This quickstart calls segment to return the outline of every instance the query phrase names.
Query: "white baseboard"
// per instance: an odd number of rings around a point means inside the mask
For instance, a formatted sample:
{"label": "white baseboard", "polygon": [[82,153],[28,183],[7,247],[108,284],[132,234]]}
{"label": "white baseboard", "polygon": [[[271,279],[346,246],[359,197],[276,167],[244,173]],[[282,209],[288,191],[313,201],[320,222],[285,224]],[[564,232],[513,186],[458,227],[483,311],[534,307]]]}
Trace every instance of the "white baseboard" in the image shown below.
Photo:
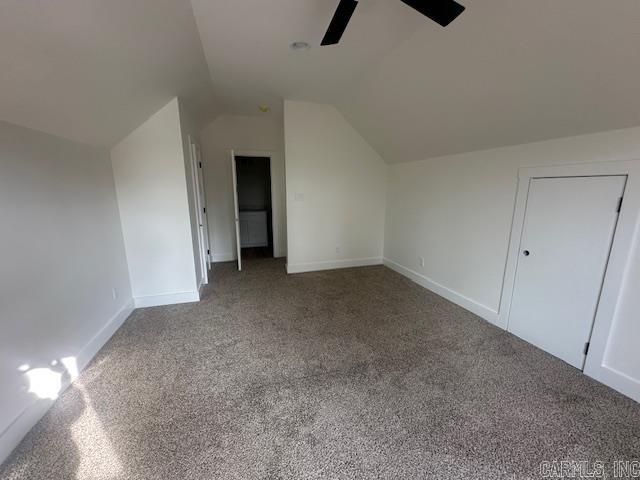
{"label": "white baseboard", "polygon": [[[500,320],[498,312],[442,285],[385,257],[384,264],[395,271],[407,277],[411,280],[473,313],[502,329],[506,329],[506,325]],[[636,401],[640,402],[640,379],[634,378],[607,365],[590,366],[588,362],[584,370],[584,374],[620,392]]]}
{"label": "white baseboard", "polygon": [[[49,409],[53,404],[55,400],[47,399],[34,399],[33,403],[27,406],[0,435],[0,464],[2,464],[13,450]],[[129,300],[93,337],[76,355],[78,373],[85,369],[91,360],[131,314],[134,309],[134,300]],[[65,376],[61,387],[60,394],[70,386],[73,380]]]}
{"label": "white baseboard", "polygon": [[171,293],[156,295],[134,297],[135,308],[143,308],[157,306],[186,303],[197,302],[201,299],[198,291],[190,291],[188,292],[183,292]]}
{"label": "white baseboard", "polygon": [[369,257],[371,258],[352,259],[325,261],[304,263],[292,264],[287,262],[287,273],[291,274],[298,273],[327,270],[376,265],[382,264],[382,257]]}
{"label": "white baseboard", "polygon": [[134,300],[130,299],[112,318],[108,323],[101,328],[98,332],[82,349],[77,355],[76,360],[79,372],[85,368],[98,352],[122,325],[135,309],[134,304]]}
{"label": "white baseboard", "polygon": [[384,258],[384,265],[405,276],[425,288],[439,295],[499,327],[505,329],[500,324],[497,311],[475,301],[451,289],[442,285],[423,275],[399,264],[387,258]]}
{"label": "white baseboard", "polygon": [[233,252],[228,252],[224,253],[215,253],[210,255],[211,262],[213,263],[226,262],[235,261],[236,259],[236,254]]}
{"label": "white baseboard", "polygon": [[588,362],[583,372],[590,377],[614,389],[640,403],[640,380],[632,377],[612,367],[605,365],[600,365],[594,368],[589,366]]}

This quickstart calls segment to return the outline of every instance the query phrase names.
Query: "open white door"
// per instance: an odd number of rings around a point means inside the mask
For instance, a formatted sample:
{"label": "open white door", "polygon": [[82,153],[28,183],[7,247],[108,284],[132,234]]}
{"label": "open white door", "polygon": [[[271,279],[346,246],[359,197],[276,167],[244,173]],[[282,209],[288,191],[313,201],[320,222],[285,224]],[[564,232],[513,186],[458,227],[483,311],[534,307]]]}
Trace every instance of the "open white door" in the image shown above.
{"label": "open white door", "polygon": [[236,238],[237,259],[238,269],[240,271],[242,270],[241,247],[240,233],[239,212],[238,198],[237,187],[237,175],[235,155],[233,150],[231,150],[230,153],[231,158],[232,176],[233,181],[232,181],[234,204],[234,218]]}
{"label": "open white door", "polygon": [[198,243],[200,255],[200,263],[201,275],[203,284],[207,284],[209,267],[208,259],[209,255],[208,235],[206,223],[206,206],[203,193],[204,187],[202,176],[202,164],[198,156],[198,148],[189,136],[189,142],[191,158],[191,164],[193,188],[194,200],[196,212],[196,220],[198,224]]}
{"label": "open white door", "polygon": [[199,189],[199,196],[202,206],[202,221],[203,249],[206,254],[206,262],[207,270],[211,270],[211,248],[209,238],[209,232],[208,219],[206,209],[206,195],[204,183],[204,174],[201,150],[199,145],[195,143],[195,157],[198,164],[197,174],[197,181]]}

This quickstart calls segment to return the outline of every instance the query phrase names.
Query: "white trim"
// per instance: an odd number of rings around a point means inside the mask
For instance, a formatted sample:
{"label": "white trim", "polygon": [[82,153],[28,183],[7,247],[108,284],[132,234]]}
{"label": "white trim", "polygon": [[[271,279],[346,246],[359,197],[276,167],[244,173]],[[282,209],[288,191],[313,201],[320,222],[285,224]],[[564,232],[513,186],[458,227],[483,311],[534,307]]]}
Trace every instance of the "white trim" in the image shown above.
{"label": "white trim", "polygon": [[239,212],[238,192],[237,175],[237,164],[234,150],[231,150],[230,153],[232,173],[232,183],[234,207],[234,223],[236,247],[236,258],[238,271],[242,270],[241,240],[240,235]]}
{"label": "white trim", "polygon": [[598,368],[594,368],[591,372],[586,372],[586,366],[584,373],[598,381],[610,387],[635,400],[640,402],[640,380],[634,378],[623,372],[621,372],[614,368],[606,365],[602,365]]}
{"label": "white trim", "polygon": [[443,285],[436,282],[430,278],[423,275],[387,258],[384,258],[384,265],[401,274],[423,287],[439,295],[484,319],[493,324],[500,327],[498,323],[498,312],[463,295]]}
{"label": "white trim", "polygon": [[129,299],[127,302],[96,334],[80,351],[76,356],[76,360],[79,372],[83,370],[104,345],[122,325],[135,309],[133,299]]}
{"label": "white trim", "polygon": [[208,283],[208,256],[207,252],[210,248],[208,242],[208,226],[205,212],[206,210],[206,202],[203,197],[204,186],[203,179],[203,173],[201,167],[201,160],[198,159],[197,151],[198,147],[190,133],[188,136],[189,151],[191,170],[192,193],[195,212],[195,218],[197,233],[197,239],[200,263],[199,267],[202,281],[206,284]]}
{"label": "white trim", "polygon": [[287,263],[287,273],[291,274],[316,271],[338,269],[356,267],[376,265],[382,264],[382,257],[368,257],[370,258],[353,259],[337,260],[313,262],[295,264]]}
{"label": "white trim", "polygon": [[624,289],[625,276],[632,257],[635,237],[640,235],[640,225],[637,221],[640,217],[640,159],[630,161],[590,163],[537,167],[523,167],[518,170],[518,186],[510,240],[499,309],[499,324],[507,329],[516,272],[519,248],[524,220],[526,201],[530,178],[612,175],[627,175],[627,180],[622,209],[619,216],[592,331],[590,346],[583,371],[587,375],[640,402],[640,379],[636,379],[607,365],[607,350],[617,311]]}
{"label": "white trim", "polygon": [[[37,399],[27,406],[0,435],[0,464],[2,464],[24,437],[35,425],[56,401],[49,399]],[[92,359],[131,314],[135,310],[132,298],[112,316],[109,320],[78,353],[76,357],[78,372],[83,371]],[[73,379],[64,375],[59,396],[72,384]]]}
{"label": "white trim", "polygon": [[[204,171],[206,166],[205,162],[203,158],[200,143],[195,143],[196,157],[199,169],[199,173],[198,177],[200,182],[202,201],[204,209],[206,210],[207,204],[206,196],[205,173]],[[210,257],[206,252],[211,251],[211,243],[209,235],[209,225],[208,214],[203,210],[204,227],[205,251],[202,253],[206,256],[207,262],[207,270],[210,270]],[[207,282],[208,284],[208,277]]]}
{"label": "white trim", "polygon": [[232,252],[224,252],[226,253],[221,253],[217,254],[215,253],[211,254],[211,262],[213,263],[228,262],[235,261],[236,259],[236,254]]}
{"label": "white trim", "polygon": [[181,292],[144,296],[134,297],[135,307],[140,308],[185,303],[197,302],[201,299],[198,291],[189,291],[187,292]]}

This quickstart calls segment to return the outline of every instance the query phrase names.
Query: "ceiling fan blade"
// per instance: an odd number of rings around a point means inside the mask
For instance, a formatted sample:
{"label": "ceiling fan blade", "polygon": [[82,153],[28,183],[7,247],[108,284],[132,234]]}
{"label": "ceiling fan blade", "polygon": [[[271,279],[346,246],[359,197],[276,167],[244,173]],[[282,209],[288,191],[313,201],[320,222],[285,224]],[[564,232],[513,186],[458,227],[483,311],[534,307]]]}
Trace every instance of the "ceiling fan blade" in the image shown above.
{"label": "ceiling fan blade", "polygon": [[358,0],[341,0],[337,8],[321,43],[321,46],[337,44],[340,40],[355,9],[358,3]]}
{"label": "ceiling fan blade", "polygon": [[437,23],[444,27],[448,25],[464,11],[465,7],[452,0],[400,0],[404,3],[413,8]]}

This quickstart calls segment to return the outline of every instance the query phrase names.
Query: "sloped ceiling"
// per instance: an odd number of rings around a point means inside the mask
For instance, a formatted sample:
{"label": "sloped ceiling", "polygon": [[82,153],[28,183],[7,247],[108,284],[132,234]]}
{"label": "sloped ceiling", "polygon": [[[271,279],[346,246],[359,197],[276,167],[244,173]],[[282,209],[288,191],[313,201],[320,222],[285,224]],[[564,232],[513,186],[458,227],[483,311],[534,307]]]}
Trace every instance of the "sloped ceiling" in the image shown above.
{"label": "sloped ceiling", "polygon": [[468,10],[445,30],[428,23],[379,62],[364,82],[338,107],[388,162],[405,161],[640,125],[640,3],[636,0],[475,0],[467,3]]}
{"label": "sloped ceiling", "polygon": [[[276,111],[281,111],[282,99],[295,99],[334,104],[357,89],[361,76],[424,24],[424,20],[411,9],[398,1],[384,0],[364,0],[359,4],[341,44],[333,47],[319,47],[320,42],[339,0],[252,0],[232,1],[192,0],[194,13],[201,37],[212,80],[224,106],[232,114],[257,114],[259,104],[268,104]],[[312,46],[309,51],[292,51],[289,47],[293,41],[306,41]]]}
{"label": "sloped ceiling", "polygon": [[214,94],[189,0],[2,0],[0,7],[0,119],[73,140],[99,146],[112,146],[175,96],[182,96],[199,117],[215,113]]}
{"label": "sloped ceiling", "polygon": [[[460,0],[468,9],[445,30],[396,0],[361,0],[340,45],[328,47],[318,47],[338,0],[245,0],[238,2],[191,0],[215,88],[225,100],[225,108],[236,113],[254,113],[259,103],[276,103],[283,98],[333,103],[388,162],[397,162],[612,129],[640,125],[640,2],[636,0]],[[313,46],[308,52],[292,52],[286,46],[295,40],[305,40]]]}
{"label": "sloped ceiling", "polygon": [[[304,100],[334,104],[389,163],[632,126],[640,124],[640,0],[460,0],[468,9],[447,28],[440,27],[397,0],[361,0],[340,45],[320,48],[319,44],[339,0],[3,0],[0,13],[0,119],[91,144],[111,146],[175,96],[183,97],[202,120],[221,113],[257,115],[258,104],[270,104],[273,115],[282,115],[282,99]],[[288,44],[300,40],[310,42],[311,50],[294,53]]]}

